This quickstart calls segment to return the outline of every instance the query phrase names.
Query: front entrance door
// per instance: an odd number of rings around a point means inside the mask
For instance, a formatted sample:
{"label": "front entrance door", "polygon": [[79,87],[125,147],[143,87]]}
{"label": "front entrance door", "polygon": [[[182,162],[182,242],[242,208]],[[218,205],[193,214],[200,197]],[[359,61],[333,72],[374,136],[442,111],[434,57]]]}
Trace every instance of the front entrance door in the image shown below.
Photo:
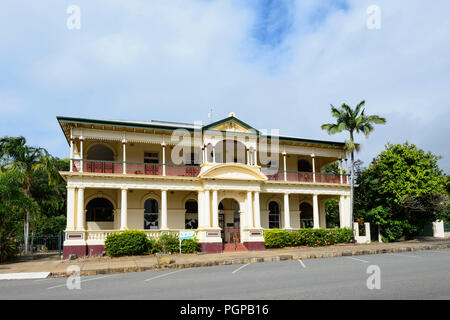
{"label": "front entrance door", "polygon": [[219,213],[219,226],[221,229],[222,230],[221,233],[222,242],[225,242],[225,231],[224,233],[225,227],[225,215],[223,213]]}

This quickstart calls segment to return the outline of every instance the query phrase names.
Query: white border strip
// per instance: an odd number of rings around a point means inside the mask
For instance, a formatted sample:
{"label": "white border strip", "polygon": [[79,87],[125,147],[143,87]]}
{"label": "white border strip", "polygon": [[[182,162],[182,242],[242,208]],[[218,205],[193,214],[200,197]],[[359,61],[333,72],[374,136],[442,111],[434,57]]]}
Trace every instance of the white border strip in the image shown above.
{"label": "white border strip", "polygon": [[17,280],[36,279],[42,279],[47,278],[50,274],[50,272],[32,272],[28,273],[14,273],[0,274],[0,280]]}

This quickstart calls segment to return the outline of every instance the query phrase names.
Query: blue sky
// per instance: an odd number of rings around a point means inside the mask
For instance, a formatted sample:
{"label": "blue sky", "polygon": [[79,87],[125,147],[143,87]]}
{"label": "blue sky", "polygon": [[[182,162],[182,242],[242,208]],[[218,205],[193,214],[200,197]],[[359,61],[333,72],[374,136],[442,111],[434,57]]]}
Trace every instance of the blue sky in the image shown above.
{"label": "blue sky", "polygon": [[[344,103],[354,105],[365,98],[368,113],[387,117],[388,125],[378,127],[368,141],[359,136],[362,149],[358,155],[366,164],[383,149],[386,142],[401,143],[408,141],[444,157],[440,162],[441,168],[450,173],[449,127],[450,111],[450,21],[447,16],[450,6],[447,0],[424,1],[306,0],[293,1],[249,0],[152,0],[98,0],[51,0],[31,1],[2,1],[0,18],[0,135],[24,135],[30,144],[43,146],[56,156],[68,157],[69,149],[56,120],[57,115],[97,118],[135,120],[208,121],[208,111],[213,108],[214,121],[226,117],[232,110],[241,119],[259,129],[279,129],[281,134],[316,139],[345,140],[346,134],[329,136],[320,129],[320,124],[331,121],[329,106]],[[367,6],[377,4],[381,10],[381,30],[369,30],[366,26]],[[78,5],[81,10],[81,30],[68,30],[66,25],[68,5]]]}

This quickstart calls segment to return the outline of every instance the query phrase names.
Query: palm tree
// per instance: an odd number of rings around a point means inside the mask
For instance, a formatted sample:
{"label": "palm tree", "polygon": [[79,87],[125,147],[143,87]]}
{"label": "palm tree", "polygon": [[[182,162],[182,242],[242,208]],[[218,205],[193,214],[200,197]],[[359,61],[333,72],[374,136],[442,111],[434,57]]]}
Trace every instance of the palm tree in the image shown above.
{"label": "palm tree", "polygon": [[[57,173],[50,155],[49,155],[45,149],[27,146],[25,137],[5,137],[0,139],[0,170],[11,169],[18,170],[24,174],[23,184],[21,186],[24,193],[29,199],[32,199],[31,186],[31,181],[33,172],[43,169],[47,171],[50,183],[54,183],[57,178]],[[25,253],[29,253],[28,242],[29,234],[30,212],[31,208],[28,208],[24,217],[24,237]]]}
{"label": "palm tree", "polygon": [[342,104],[340,108],[337,108],[332,105],[331,106],[332,117],[336,118],[336,123],[330,123],[321,125],[322,130],[326,130],[330,135],[344,131],[348,131],[350,135],[350,140],[345,142],[345,151],[351,154],[351,195],[350,218],[351,226],[353,229],[353,206],[354,184],[354,152],[359,150],[359,145],[354,143],[354,134],[357,133],[364,132],[366,139],[374,129],[374,124],[385,124],[387,119],[377,116],[379,115],[365,115],[365,109],[363,109],[365,102],[363,99],[354,110],[346,104]]}

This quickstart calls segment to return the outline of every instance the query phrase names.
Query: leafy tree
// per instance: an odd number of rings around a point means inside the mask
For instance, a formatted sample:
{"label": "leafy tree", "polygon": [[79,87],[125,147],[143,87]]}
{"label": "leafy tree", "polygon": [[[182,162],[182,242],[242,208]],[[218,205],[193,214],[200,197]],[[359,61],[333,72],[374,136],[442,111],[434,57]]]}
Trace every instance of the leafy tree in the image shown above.
{"label": "leafy tree", "polygon": [[17,254],[18,248],[17,244],[14,239],[14,229],[16,221],[20,218],[20,213],[23,212],[32,205],[32,199],[28,198],[23,192],[20,187],[24,180],[24,176],[19,170],[8,170],[4,172],[0,171],[0,262],[7,260]]}
{"label": "leafy tree", "polygon": [[346,142],[346,151],[351,154],[351,192],[350,221],[353,221],[353,208],[354,186],[354,150],[358,151],[359,145],[356,144],[354,140],[354,135],[363,132],[367,138],[374,129],[374,124],[385,124],[387,119],[377,116],[379,115],[365,115],[365,109],[363,109],[366,101],[362,101],[353,109],[346,104],[342,104],[340,108],[337,108],[331,105],[331,112],[333,117],[336,118],[336,123],[330,123],[321,125],[322,130],[326,130],[330,135],[345,131],[349,131],[350,140]]}
{"label": "leafy tree", "polygon": [[[23,179],[21,184],[21,188],[26,196],[32,200],[32,193],[31,188],[33,175],[39,170],[45,170],[47,174],[50,183],[54,183],[60,178],[51,157],[45,149],[26,145],[26,139],[23,137],[5,137],[0,140],[0,168],[3,170],[17,170],[23,173]],[[28,243],[30,219],[30,214],[37,214],[38,206],[34,205],[26,208],[24,215],[24,235],[25,253],[29,253]]]}
{"label": "leafy tree", "polygon": [[355,206],[357,210],[357,214],[373,224],[380,226],[382,235],[390,241],[399,239],[402,235],[410,238],[419,234],[428,223],[442,219],[448,219],[449,209],[449,203],[447,194],[448,182],[447,178],[439,168],[437,161],[441,158],[429,152],[425,152],[412,144],[406,143],[402,145],[387,144],[385,150],[373,160],[369,168],[361,172],[357,181],[360,187],[356,190],[355,201]]}

